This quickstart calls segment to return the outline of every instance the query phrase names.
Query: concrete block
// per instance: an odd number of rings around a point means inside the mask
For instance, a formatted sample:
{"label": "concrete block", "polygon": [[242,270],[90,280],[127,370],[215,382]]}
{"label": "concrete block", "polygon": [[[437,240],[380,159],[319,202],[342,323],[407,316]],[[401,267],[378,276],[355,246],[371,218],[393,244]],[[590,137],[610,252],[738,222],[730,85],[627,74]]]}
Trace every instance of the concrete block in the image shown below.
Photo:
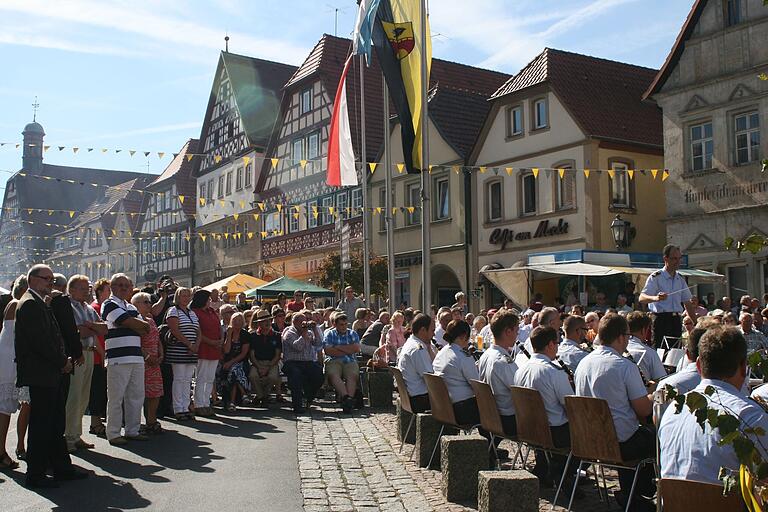
{"label": "concrete block", "polygon": [[537,477],[524,470],[512,470],[510,471],[480,471],[478,475],[478,487],[477,492],[478,512],[492,512],[502,510],[510,512],[539,512],[539,482]]}
{"label": "concrete block", "polygon": [[[434,448],[436,444],[442,425],[433,418],[431,414],[419,413],[416,419],[416,461],[420,467],[427,467]],[[440,469],[440,447],[438,446],[431,468],[431,469]],[[452,427],[446,427],[442,435],[453,435],[458,434],[458,430]]]}
{"label": "concrete block", "polygon": [[488,440],[479,435],[444,436],[440,439],[441,465],[442,478],[441,483],[441,489],[444,497],[450,502],[473,501],[477,500],[478,484],[478,472],[489,469]]}
{"label": "concrete block", "polygon": [[365,393],[369,400],[369,407],[391,407],[392,403],[394,387],[394,383],[392,375],[387,371],[369,371],[364,373],[366,374],[366,380]]}
{"label": "concrete block", "polygon": [[408,444],[414,444],[416,440],[416,427],[415,420],[408,434],[407,439],[403,440],[403,438],[407,430],[413,415],[410,413],[402,409],[400,398],[396,398],[397,431],[397,437],[398,441]]}

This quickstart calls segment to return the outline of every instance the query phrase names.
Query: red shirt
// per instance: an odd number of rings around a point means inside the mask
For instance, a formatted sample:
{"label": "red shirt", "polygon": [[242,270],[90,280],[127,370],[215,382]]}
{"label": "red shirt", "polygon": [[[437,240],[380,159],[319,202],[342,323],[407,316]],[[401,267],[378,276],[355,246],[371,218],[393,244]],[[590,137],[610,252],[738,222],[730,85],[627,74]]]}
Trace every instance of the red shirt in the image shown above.
{"label": "red shirt", "polygon": [[[94,365],[103,366],[103,360],[101,356],[98,351],[93,351],[94,359]],[[94,301],[91,305],[98,314],[101,319],[101,305],[98,301]],[[105,349],[105,340],[104,336],[97,336],[98,342],[103,351]]]}
{"label": "red shirt", "polygon": [[304,305],[303,301],[291,301],[287,303],[287,309],[293,312],[297,312],[301,311],[304,307]]}
{"label": "red shirt", "polygon": [[[210,339],[221,339],[221,326],[220,319],[217,313],[212,308],[193,309],[198,318],[202,335]],[[201,343],[197,355],[198,359],[211,360],[220,360],[222,355],[221,349],[217,348],[205,343]]]}

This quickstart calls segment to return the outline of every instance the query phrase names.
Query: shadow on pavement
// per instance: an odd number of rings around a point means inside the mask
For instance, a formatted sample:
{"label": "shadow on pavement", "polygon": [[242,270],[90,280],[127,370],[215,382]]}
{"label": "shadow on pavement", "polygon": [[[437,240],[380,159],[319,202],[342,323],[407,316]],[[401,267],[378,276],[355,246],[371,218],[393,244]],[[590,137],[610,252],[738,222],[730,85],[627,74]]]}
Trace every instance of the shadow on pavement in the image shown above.
{"label": "shadow on pavement", "polygon": [[[145,465],[93,450],[80,450],[71,456],[74,458],[79,458],[95,466],[100,468],[107,473],[125,479],[140,479],[148,482],[159,483],[170,482],[167,478],[154,474],[166,468],[156,465]],[[130,451],[138,454],[139,450],[134,450],[135,444],[129,445]]]}

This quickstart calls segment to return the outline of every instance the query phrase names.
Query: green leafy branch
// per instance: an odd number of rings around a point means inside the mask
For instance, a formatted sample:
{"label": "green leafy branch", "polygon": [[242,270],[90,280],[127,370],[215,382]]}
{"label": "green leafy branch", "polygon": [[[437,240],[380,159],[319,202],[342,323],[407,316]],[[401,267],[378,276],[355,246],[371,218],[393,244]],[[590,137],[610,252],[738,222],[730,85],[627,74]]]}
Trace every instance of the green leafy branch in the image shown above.
{"label": "green leafy branch", "polygon": [[768,238],[759,234],[752,234],[741,240],[736,240],[732,237],[727,237],[725,240],[725,246],[726,250],[735,250],[739,256],[745,250],[755,255],[765,247],[768,247]]}

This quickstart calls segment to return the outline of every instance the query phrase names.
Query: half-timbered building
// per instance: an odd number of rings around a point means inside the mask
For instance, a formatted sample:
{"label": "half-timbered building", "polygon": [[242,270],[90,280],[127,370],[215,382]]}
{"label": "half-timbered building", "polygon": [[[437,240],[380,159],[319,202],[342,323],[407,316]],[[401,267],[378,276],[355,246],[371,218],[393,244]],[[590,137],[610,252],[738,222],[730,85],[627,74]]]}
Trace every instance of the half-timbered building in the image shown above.
{"label": "half-timbered building", "polygon": [[204,285],[214,281],[214,272],[218,266],[225,275],[239,272],[257,275],[260,270],[260,259],[256,224],[259,211],[253,203],[253,193],[257,169],[261,169],[265,149],[280,108],[280,96],[282,87],[293,74],[296,68],[285,64],[238,55],[224,51],[220,56],[201,132],[195,173],[197,196],[195,271],[195,283]]}
{"label": "half-timbered building", "polygon": [[191,286],[194,278],[193,257],[194,244],[190,243],[195,233],[196,190],[196,181],[193,175],[195,163],[192,161],[199,148],[198,139],[189,139],[163,172],[147,187],[137,235],[137,276],[140,281],[154,281],[156,276],[169,275],[182,286]]}

